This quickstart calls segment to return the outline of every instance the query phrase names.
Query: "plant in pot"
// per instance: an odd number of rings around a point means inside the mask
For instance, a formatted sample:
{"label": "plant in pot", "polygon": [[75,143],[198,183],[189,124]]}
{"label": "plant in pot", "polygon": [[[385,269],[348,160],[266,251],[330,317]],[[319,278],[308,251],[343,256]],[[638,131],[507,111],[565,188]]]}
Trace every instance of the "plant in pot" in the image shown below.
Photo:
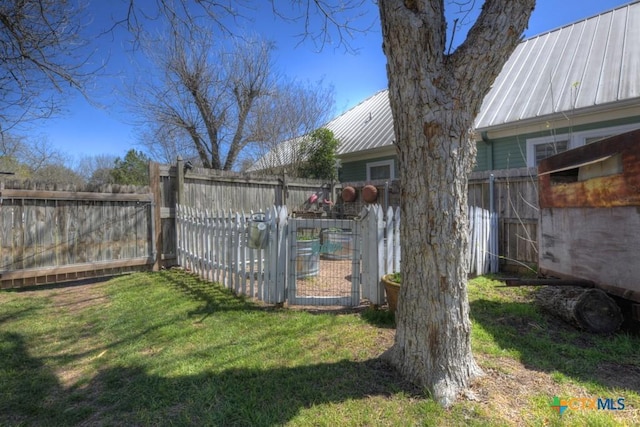
{"label": "plant in pot", "polygon": [[390,312],[395,313],[397,307],[398,297],[402,281],[401,272],[396,272],[394,273],[387,274],[382,277],[382,279],[385,289],[388,304]]}

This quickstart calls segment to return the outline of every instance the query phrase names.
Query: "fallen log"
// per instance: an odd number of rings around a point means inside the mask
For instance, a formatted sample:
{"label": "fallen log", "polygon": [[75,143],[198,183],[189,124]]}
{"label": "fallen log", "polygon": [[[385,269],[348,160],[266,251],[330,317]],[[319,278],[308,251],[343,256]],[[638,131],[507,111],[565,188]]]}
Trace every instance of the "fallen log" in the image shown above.
{"label": "fallen log", "polygon": [[548,286],[539,289],[536,295],[536,301],[542,308],[578,328],[592,332],[605,334],[615,332],[621,325],[623,321],[623,316],[617,303],[602,290],[594,288],[572,287],[560,287]]}
{"label": "fallen log", "polygon": [[508,278],[504,280],[506,287],[533,286],[575,286],[592,288],[596,285],[591,281],[580,279],[568,279],[544,278],[537,279],[525,278]]}

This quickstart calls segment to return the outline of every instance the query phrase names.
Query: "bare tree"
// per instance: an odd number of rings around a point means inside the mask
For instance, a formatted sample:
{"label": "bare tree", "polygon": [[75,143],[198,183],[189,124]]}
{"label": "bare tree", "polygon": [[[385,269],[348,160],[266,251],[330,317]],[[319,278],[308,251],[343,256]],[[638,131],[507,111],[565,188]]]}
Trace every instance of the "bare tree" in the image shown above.
{"label": "bare tree", "polygon": [[20,157],[21,162],[27,164],[31,170],[34,173],[45,167],[53,165],[63,165],[65,161],[65,157],[63,153],[54,147],[46,137],[40,137],[29,140],[28,142],[24,147]]}
{"label": "bare tree", "polygon": [[260,136],[260,141],[256,143],[245,153],[248,159],[247,165],[255,169],[267,172],[278,172],[285,169],[294,176],[301,163],[305,160],[303,146],[304,137],[328,122],[333,112],[334,98],[334,91],[332,87],[324,85],[322,81],[311,83],[286,79],[278,84],[277,89],[273,95],[261,99],[257,102],[255,119],[252,123],[252,133]]}
{"label": "bare tree", "polygon": [[0,172],[15,174],[21,176],[27,174],[27,169],[25,165],[20,163],[20,155],[24,152],[26,143],[25,139],[8,133],[0,133]]}
{"label": "bare tree", "polygon": [[0,6],[0,131],[5,131],[20,122],[36,118],[47,117],[56,112],[64,101],[64,94],[70,89],[82,89],[85,82],[95,70],[86,71],[91,54],[86,48],[87,43],[82,39],[83,10],[77,3],[64,0],[22,0],[20,1],[3,1]]}
{"label": "bare tree", "polygon": [[50,184],[55,184],[63,186],[67,186],[71,185],[77,187],[83,186],[86,182],[81,176],[76,173],[70,168],[61,163],[59,164],[45,164],[33,171],[30,175],[29,179],[36,182],[40,182]]}
{"label": "bare tree", "polygon": [[101,155],[85,156],[80,159],[74,168],[74,172],[80,176],[84,181],[93,186],[99,186],[113,183],[111,172],[114,167],[117,156],[109,154],[99,154]]}
{"label": "bare tree", "polygon": [[272,55],[274,44],[257,39],[236,37],[228,43],[214,43],[212,32],[196,31],[186,35],[172,35],[166,51],[152,57],[163,74],[162,80],[135,89],[135,108],[146,125],[143,137],[151,152],[174,155],[177,147],[185,145],[185,139],[189,140],[191,148],[188,152],[195,152],[200,163],[206,168],[230,170],[249,157],[256,157],[275,139],[301,131],[308,131],[326,117],[332,105],[332,91],[321,86],[304,85],[285,79],[274,69]]}
{"label": "bare tree", "polygon": [[137,137],[140,145],[142,145],[149,154],[150,158],[169,164],[175,161],[178,156],[182,157],[184,161],[189,161],[195,164],[200,163],[198,153],[189,136],[183,129],[162,122],[149,120],[142,123],[139,129]]}
{"label": "bare tree", "polygon": [[35,181],[59,184],[84,184],[83,178],[66,165],[67,157],[54,147],[46,137],[28,138],[5,133],[0,135],[0,171],[14,173],[16,179],[27,179]]}
{"label": "bare tree", "polygon": [[151,123],[154,134],[161,136],[187,135],[202,165],[207,168],[228,170],[233,167],[239,153],[252,139],[247,133],[247,123],[255,100],[268,94],[272,86],[271,77],[272,60],[270,55],[273,45],[259,41],[252,41],[242,45],[237,40],[231,49],[223,50],[214,44],[213,33],[198,31],[188,35],[172,34],[166,42],[167,49],[153,56],[154,63],[163,74],[162,81],[148,83],[145,88],[135,90],[138,111],[146,123]]}

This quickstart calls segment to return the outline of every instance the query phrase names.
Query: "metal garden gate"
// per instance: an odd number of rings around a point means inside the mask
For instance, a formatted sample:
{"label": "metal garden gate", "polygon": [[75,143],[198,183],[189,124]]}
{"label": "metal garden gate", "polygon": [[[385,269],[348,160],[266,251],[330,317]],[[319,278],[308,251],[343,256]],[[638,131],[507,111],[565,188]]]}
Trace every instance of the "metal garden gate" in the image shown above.
{"label": "metal garden gate", "polygon": [[288,226],[289,255],[287,285],[287,300],[289,304],[302,305],[322,305],[356,306],[360,304],[360,278],[361,274],[360,251],[360,228],[354,220],[308,218],[290,218]]}

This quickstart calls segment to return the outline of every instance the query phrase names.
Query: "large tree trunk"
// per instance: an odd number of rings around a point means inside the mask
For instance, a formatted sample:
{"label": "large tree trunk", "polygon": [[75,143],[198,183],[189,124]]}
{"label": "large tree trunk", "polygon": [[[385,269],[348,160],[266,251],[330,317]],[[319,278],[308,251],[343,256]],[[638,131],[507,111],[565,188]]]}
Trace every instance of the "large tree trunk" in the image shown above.
{"label": "large tree trunk", "polygon": [[471,128],[484,96],[509,55],[517,44],[533,7],[534,0],[501,1],[488,0],[466,42],[451,55],[446,55],[446,25],[443,0],[379,0],[385,53],[388,60],[389,91],[400,167],[402,223],[401,227],[403,284],[396,318],[397,328],[394,346],[385,355],[410,381],[427,388],[441,405],[450,406],[471,380],[482,373],[471,352],[469,309],[466,287],[468,268],[467,182],[476,154]]}

